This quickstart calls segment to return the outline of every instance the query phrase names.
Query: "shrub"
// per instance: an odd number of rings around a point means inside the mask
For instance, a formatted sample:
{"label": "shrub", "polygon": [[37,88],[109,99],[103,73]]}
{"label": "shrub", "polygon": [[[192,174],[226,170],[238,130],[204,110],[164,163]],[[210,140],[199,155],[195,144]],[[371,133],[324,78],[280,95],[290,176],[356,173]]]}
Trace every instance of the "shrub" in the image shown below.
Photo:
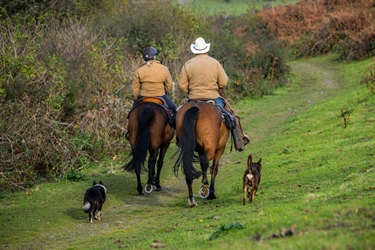
{"label": "shrub", "polygon": [[369,68],[367,73],[364,74],[361,78],[360,84],[363,85],[363,84],[366,85],[367,89],[369,90],[371,94],[375,94],[375,72],[374,74],[375,69],[374,67],[370,67],[372,68]]}
{"label": "shrub", "polygon": [[373,44],[373,28],[371,27],[374,22],[374,5],[372,1],[363,0],[355,1],[319,0],[303,0],[294,5],[280,6],[262,11],[257,13],[258,18],[261,25],[268,28],[272,34],[281,41],[286,41],[294,51],[294,55],[298,57],[304,57],[320,55],[330,52],[336,52],[340,54],[342,59],[349,60],[355,60],[367,58],[373,56],[374,51]]}

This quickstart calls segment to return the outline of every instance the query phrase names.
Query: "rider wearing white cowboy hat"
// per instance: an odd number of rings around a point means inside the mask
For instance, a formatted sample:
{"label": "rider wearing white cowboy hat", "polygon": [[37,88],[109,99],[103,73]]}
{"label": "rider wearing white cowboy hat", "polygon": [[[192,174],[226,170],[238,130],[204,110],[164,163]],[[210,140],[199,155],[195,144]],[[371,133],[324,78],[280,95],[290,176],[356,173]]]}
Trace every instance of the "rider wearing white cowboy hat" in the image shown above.
{"label": "rider wearing white cowboy hat", "polygon": [[208,55],[211,45],[210,43],[206,43],[202,37],[195,39],[195,43],[190,46],[191,51],[195,54],[195,57],[187,61],[183,66],[180,75],[179,83],[178,84],[181,91],[190,99],[213,99],[217,105],[231,112],[235,116],[236,120],[236,133],[239,133],[233,136],[239,138],[240,138],[235,145],[237,150],[242,151],[245,145],[249,143],[249,139],[243,132],[239,120],[239,118],[226,100],[219,95],[218,91],[226,86],[228,82],[228,77],[225,72],[223,67],[220,62]]}
{"label": "rider wearing white cowboy hat", "polygon": [[191,44],[191,51],[195,54],[202,54],[207,53],[210,49],[210,43],[206,43],[204,39],[200,37],[196,39],[195,44]]}

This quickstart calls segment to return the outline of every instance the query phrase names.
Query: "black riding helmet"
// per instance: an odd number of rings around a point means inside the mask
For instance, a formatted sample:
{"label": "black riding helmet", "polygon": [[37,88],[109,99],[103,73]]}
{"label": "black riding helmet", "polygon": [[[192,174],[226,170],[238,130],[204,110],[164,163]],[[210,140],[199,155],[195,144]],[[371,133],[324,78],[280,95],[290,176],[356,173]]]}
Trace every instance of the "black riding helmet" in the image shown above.
{"label": "black riding helmet", "polygon": [[153,47],[146,47],[143,51],[143,59],[146,61],[151,60],[153,59],[156,54],[157,56],[157,50]]}

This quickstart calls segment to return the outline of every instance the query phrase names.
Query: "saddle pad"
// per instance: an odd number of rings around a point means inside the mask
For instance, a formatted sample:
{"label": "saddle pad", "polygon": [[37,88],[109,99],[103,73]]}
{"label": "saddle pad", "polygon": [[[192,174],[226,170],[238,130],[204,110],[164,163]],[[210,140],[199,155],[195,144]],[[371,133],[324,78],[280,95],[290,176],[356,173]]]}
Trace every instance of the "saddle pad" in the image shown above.
{"label": "saddle pad", "polygon": [[157,97],[144,97],[137,102],[139,103],[149,102],[156,103],[161,105],[163,104],[163,100]]}

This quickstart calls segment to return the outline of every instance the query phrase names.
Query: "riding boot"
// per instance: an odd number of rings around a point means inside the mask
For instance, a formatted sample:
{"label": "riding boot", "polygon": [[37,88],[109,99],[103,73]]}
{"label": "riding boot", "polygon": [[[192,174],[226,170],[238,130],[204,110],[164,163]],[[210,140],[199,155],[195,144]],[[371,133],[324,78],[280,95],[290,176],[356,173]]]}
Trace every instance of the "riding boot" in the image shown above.
{"label": "riding boot", "polygon": [[231,131],[233,136],[235,147],[235,149],[239,151],[240,152],[244,150],[244,148],[250,141],[249,137],[243,133],[243,131],[242,126],[241,126],[239,117],[236,114],[235,116],[236,124],[236,128]]}
{"label": "riding boot", "polygon": [[173,128],[176,129],[176,113],[172,113],[171,117],[169,121],[169,125]]}

